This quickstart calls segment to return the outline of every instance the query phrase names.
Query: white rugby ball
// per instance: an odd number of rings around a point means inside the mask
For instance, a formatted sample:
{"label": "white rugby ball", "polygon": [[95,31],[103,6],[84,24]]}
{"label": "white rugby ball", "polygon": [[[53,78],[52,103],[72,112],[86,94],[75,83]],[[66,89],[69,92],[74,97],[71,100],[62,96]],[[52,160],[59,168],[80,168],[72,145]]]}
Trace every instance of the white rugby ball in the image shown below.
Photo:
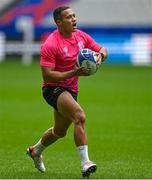
{"label": "white rugby ball", "polygon": [[96,64],[97,56],[95,52],[90,49],[84,48],[86,49],[82,49],[79,54],[78,56],[78,60],[77,63],[79,67],[84,67],[88,69],[89,69],[89,75],[91,75],[95,73],[96,73],[97,69],[98,69],[98,65]]}

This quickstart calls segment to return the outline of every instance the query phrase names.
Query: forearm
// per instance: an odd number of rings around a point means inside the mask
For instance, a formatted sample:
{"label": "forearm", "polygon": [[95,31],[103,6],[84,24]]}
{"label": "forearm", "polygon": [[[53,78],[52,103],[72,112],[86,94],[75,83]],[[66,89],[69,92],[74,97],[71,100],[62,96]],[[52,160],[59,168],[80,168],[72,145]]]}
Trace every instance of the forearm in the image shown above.
{"label": "forearm", "polygon": [[65,80],[74,76],[75,74],[75,70],[72,70],[64,72],[56,71],[52,71],[52,70],[46,73],[45,73],[43,69],[42,70],[43,78],[45,82],[57,82]]}
{"label": "forearm", "polygon": [[107,59],[108,55],[107,49],[103,47],[104,48],[101,48],[99,52],[101,53],[102,57],[102,61],[105,61]]}

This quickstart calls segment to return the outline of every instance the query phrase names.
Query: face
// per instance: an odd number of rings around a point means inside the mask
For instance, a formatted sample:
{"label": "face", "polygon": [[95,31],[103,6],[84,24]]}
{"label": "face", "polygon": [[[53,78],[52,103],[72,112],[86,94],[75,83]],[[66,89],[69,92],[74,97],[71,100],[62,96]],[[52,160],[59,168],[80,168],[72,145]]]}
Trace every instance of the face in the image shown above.
{"label": "face", "polygon": [[63,31],[68,34],[69,32],[69,34],[74,31],[75,31],[77,27],[76,24],[77,26],[77,21],[75,13],[71,10],[73,9],[68,8],[70,9],[67,9],[63,11],[62,11],[61,15],[62,19],[58,21],[58,25],[62,30]]}

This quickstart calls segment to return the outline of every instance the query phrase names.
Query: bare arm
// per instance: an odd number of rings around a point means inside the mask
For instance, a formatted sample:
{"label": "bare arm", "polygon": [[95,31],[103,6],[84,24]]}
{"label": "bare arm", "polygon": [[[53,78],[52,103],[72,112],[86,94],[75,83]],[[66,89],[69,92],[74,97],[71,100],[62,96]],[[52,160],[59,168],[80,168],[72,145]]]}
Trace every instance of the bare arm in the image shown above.
{"label": "bare arm", "polygon": [[104,55],[101,61],[105,61],[107,59],[108,55],[107,49],[103,47],[102,47],[99,52],[103,54]]}
{"label": "bare arm", "polygon": [[57,71],[54,70],[54,68],[48,67],[41,67],[41,68],[43,79],[46,82],[57,82],[65,80],[74,76],[88,76],[89,74],[89,70],[82,67],[75,66],[74,69],[67,71],[63,72]]}
{"label": "bare arm", "polygon": [[103,47],[99,50],[99,54],[97,51],[98,61],[97,59],[97,64],[99,64],[107,59],[108,55],[107,49]]}

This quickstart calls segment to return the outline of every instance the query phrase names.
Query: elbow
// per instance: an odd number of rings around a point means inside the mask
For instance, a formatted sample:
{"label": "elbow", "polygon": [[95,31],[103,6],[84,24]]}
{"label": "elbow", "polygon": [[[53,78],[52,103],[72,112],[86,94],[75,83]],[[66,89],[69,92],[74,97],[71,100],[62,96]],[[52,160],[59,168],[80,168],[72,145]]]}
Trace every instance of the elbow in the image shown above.
{"label": "elbow", "polygon": [[43,75],[43,79],[46,83],[53,82],[58,82],[62,80],[61,76],[59,75],[61,74],[56,75],[58,74],[53,71],[52,71],[48,73],[44,73]]}
{"label": "elbow", "polygon": [[43,81],[47,83],[50,82],[57,82],[57,79],[54,75],[54,71],[47,68],[42,68],[42,73]]}
{"label": "elbow", "polygon": [[58,80],[54,78],[50,77],[52,76],[47,75],[43,75],[43,79],[46,83],[53,82],[58,82]]}
{"label": "elbow", "polygon": [[42,74],[44,75],[42,76],[44,81],[46,82],[46,83],[51,81],[49,76],[47,75]]}

